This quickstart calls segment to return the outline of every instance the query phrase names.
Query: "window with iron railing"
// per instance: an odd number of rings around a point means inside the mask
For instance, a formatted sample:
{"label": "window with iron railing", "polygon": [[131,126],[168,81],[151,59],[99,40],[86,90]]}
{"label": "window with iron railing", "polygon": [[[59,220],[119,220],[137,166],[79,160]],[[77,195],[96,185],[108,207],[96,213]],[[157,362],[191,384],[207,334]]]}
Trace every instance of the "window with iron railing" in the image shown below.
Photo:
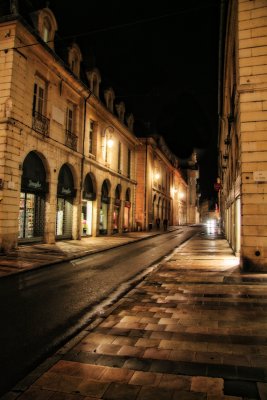
{"label": "window with iron railing", "polygon": [[45,93],[45,83],[40,80],[39,80],[34,83],[33,104],[32,114],[33,118],[32,126],[35,131],[42,134],[42,135],[47,136],[49,135],[49,125],[50,121],[49,120],[45,115],[46,102]]}
{"label": "window with iron railing", "polygon": [[72,106],[70,106],[67,108],[66,119],[66,126],[65,145],[68,147],[74,150],[77,150],[77,141],[78,137],[77,136],[74,132],[74,111]]}

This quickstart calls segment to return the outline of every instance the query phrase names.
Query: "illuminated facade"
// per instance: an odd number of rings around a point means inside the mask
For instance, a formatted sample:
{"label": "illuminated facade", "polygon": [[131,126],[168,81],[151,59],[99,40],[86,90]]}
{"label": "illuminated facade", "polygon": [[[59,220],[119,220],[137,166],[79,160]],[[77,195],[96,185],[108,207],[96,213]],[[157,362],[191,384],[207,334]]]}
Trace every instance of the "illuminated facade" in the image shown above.
{"label": "illuminated facade", "polygon": [[124,102],[117,103],[112,87],[105,88],[102,98],[100,89],[101,75],[97,68],[85,70],[82,66],[83,55],[78,45],[72,42],[63,53],[64,57],[59,58],[56,41],[57,22],[52,11],[46,8],[31,13],[27,22],[18,13],[16,1],[5,2],[9,9],[5,17],[0,18],[0,91],[0,251],[6,252],[20,244],[37,242],[50,243],[63,239],[80,239],[85,236],[109,235],[140,229],[152,229],[155,225],[155,219],[160,218],[160,225],[166,218],[169,224],[197,223],[195,216],[195,197],[191,195],[195,189],[196,180],[189,178],[189,185],[178,168],[177,159],[168,149],[162,138],[138,139],[133,133],[134,118],[132,114],[126,114]]}
{"label": "illuminated facade", "polygon": [[[179,159],[173,155],[166,145],[162,137],[158,136],[153,136],[146,138],[142,138],[136,150],[137,185],[136,194],[136,217],[137,225],[140,229],[145,230],[157,228],[157,219],[162,227],[164,219],[167,219],[170,225],[182,225],[188,223],[197,223],[197,218],[195,204],[194,205],[194,217],[192,209],[190,215],[191,220],[189,222],[189,199],[193,197],[196,190],[196,182],[192,180],[188,186],[187,180],[183,175],[179,167]],[[185,174],[190,174],[189,170],[185,170]]]}
{"label": "illuminated facade", "polygon": [[0,245],[1,251],[7,251],[21,243],[38,241],[52,244],[59,239],[78,239],[83,236],[115,233],[134,229],[134,202],[136,186],[135,163],[135,146],[139,142],[132,132],[133,122],[132,115],[126,117],[123,102],[115,108],[114,91],[110,88],[105,91],[104,103],[99,98],[99,86],[101,78],[98,70],[85,71],[87,78],[82,80],[80,67],[82,55],[77,44],[72,44],[68,49],[68,56],[64,63],[57,55],[54,49],[54,39],[57,28],[57,23],[51,9],[45,8],[32,14],[32,28],[17,14],[10,14],[1,20],[0,29],[1,44],[0,53],[1,94],[0,113]]}
{"label": "illuminated facade", "polygon": [[267,2],[258,0],[253,1],[245,0],[230,0],[227,4],[227,14],[225,26],[225,38],[223,24],[221,31],[222,43],[224,38],[224,55],[222,50],[220,61],[221,72],[220,93],[219,166],[219,172],[221,188],[219,194],[221,215],[226,236],[235,253],[240,255],[241,265],[244,270],[259,271],[267,271],[267,200],[266,196],[267,188],[267,89],[266,85],[267,79],[266,59],[267,55]]}

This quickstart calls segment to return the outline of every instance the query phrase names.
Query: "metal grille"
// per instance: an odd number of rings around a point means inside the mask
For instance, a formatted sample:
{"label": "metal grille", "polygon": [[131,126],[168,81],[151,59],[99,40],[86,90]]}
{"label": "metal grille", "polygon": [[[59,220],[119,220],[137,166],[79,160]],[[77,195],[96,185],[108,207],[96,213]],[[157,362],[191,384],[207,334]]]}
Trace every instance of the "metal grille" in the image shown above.
{"label": "metal grille", "polygon": [[33,129],[38,132],[45,136],[49,136],[49,128],[50,120],[41,114],[36,111],[33,111]]}
{"label": "metal grille", "polygon": [[68,130],[66,130],[65,142],[66,146],[74,150],[77,150],[77,141],[78,137],[75,134]]}

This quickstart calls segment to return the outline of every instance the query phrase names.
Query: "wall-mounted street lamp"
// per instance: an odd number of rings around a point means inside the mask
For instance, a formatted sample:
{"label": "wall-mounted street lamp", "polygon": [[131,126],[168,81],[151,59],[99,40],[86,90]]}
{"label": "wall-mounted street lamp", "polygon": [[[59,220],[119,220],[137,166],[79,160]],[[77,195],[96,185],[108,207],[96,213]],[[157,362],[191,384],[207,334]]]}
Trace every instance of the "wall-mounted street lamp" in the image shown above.
{"label": "wall-mounted street lamp", "polygon": [[180,193],[179,191],[179,196],[178,194],[179,200],[183,200],[185,196],[185,193],[181,191]]}
{"label": "wall-mounted street lamp", "polygon": [[160,176],[159,172],[156,172],[154,175],[155,180],[158,181],[160,178]]}
{"label": "wall-mounted street lamp", "polygon": [[109,161],[108,160],[108,154],[107,149],[109,148],[110,150],[113,146],[114,142],[112,133],[114,133],[114,129],[112,126],[108,126],[104,129],[104,133],[103,135],[105,139],[105,145],[103,149],[104,150],[104,154],[105,162]]}

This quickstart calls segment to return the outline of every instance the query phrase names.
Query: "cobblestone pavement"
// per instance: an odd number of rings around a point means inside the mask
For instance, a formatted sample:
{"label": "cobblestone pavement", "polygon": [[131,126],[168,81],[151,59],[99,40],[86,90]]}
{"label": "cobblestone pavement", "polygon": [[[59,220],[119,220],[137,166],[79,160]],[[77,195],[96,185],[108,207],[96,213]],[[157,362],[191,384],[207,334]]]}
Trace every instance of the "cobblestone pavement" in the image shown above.
{"label": "cobblestone pavement", "polygon": [[209,236],[202,233],[194,237],[176,250],[137,286],[104,313],[74,339],[22,381],[3,398],[25,400],[94,400],[98,399],[111,400],[208,400],[267,399],[267,275],[241,273],[238,264],[238,259],[234,257],[226,241],[222,237]]}
{"label": "cobblestone pavement", "polygon": [[7,254],[0,254],[0,278],[12,274],[21,272],[40,267],[74,259],[120,246],[125,245],[134,241],[143,240],[153,236],[177,230],[183,230],[183,227],[179,226],[170,226],[166,232],[162,230],[156,230],[140,232],[132,232],[120,234],[116,234],[111,236],[87,237],[80,240],[66,240],[58,241],[54,244],[43,244],[41,243],[25,245],[21,245],[16,249],[11,251]]}

